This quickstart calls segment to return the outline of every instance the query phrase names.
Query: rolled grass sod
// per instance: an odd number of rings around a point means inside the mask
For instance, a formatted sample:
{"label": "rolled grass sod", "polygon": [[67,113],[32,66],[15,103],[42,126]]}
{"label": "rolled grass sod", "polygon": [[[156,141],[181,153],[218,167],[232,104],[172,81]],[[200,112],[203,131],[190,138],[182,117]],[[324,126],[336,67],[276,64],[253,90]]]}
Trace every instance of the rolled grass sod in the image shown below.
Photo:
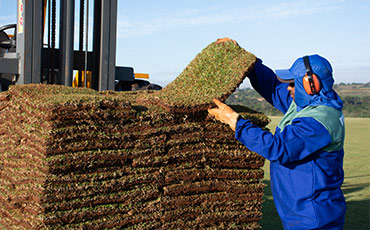
{"label": "rolled grass sod", "polygon": [[226,100],[242,82],[247,75],[253,68],[256,61],[256,57],[231,41],[220,43],[213,42],[201,51],[191,62],[176,79],[165,87],[155,95],[160,105],[167,110],[173,112],[183,112],[188,113],[208,109],[212,104],[212,99],[216,98],[222,101]]}

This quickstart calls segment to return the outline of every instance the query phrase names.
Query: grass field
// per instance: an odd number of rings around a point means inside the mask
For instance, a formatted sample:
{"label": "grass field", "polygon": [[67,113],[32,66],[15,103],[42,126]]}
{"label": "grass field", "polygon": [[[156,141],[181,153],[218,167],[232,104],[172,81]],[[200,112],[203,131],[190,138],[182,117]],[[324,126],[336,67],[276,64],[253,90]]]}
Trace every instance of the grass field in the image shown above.
{"label": "grass field", "polygon": [[[370,228],[369,222],[370,218],[370,134],[370,118],[346,118],[345,122],[346,128],[344,151],[345,151],[344,163],[345,179],[342,188],[346,199],[347,207],[346,220],[344,229],[349,230],[369,230]],[[282,229],[281,223],[273,202],[270,185],[269,170],[269,162],[267,161],[264,167],[265,171],[265,176],[264,181],[266,184],[264,201],[263,206],[263,219],[261,223],[263,230],[275,230]],[[269,125],[270,130],[274,131],[276,126],[282,117],[272,116],[271,119],[272,121]]]}

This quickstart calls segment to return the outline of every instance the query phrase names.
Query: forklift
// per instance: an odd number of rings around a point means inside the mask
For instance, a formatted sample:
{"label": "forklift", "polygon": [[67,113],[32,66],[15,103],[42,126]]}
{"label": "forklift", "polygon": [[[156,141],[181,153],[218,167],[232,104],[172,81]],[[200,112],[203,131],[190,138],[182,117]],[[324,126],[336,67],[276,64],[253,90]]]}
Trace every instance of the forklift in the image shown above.
{"label": "forklift", "polygon": [[[46,0],[17,0],[17,24],[0,26],[0,92],[5,91],[12,85],[36,83],[49,84],[56,84],[77,87],[88,87],[99,91],[110,90],[122,91],[143,90],[161,90],[161,86],[150,83],[148,74],[134,73],[133,67],[116,66],[117,0],[70,0],[66,1]],[[90,6],[93,13],[93,21],[89,23]],[[75,16],[79,17],[78,28],[75,27]],[[76,4],[79,4],[79,14],[75,15]],[[92,38],[89,38],[89,28],[92,28]],[[75,39],[75,33],[78,30],[78,39]]]}

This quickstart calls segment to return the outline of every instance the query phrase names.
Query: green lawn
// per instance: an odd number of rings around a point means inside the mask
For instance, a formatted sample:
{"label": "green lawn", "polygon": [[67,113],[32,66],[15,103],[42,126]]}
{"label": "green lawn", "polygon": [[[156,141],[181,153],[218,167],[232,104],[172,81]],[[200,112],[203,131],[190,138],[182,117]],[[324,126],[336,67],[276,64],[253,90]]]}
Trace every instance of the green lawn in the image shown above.
{"label": "green lawn", "polygon": [[[346,198],[347,206],[346,221],[344,230],[369,230],[370,211],[369,206],[370,208],[370,118],[346,118],[345,122],[346,126],[346,133],[344,149],[345,153],[344,163],[345,179],[342,188]],[[262,229],[267,230],[277,230],[282,228],[278,215],[275,209],[271,193],[269,173],[269,163],[267,160],[264,167],[265,173],[264,183],[266,184],[264,201],[262,210],[263,212],[263,220],[261,221]],[[271,119],[272,120],[268,127],[273,131],[282,117],[277,116],[272,116]]]}

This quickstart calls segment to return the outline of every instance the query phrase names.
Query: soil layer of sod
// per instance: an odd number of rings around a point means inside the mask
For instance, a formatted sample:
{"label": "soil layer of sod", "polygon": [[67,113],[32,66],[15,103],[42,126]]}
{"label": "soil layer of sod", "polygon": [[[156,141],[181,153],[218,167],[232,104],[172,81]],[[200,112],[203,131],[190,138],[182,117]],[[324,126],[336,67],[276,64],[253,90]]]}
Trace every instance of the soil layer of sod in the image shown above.
{"label": "soil layer of sod", "polygon": [[[200,110],[198,105],[185,103],[179,107],[189,109],[184,113],[173,112],[144,99],[157,97],[160,93],[147,91],[137,92],[104,92],[53,85],[30,85],[12,86],[7,92],[0,93],[0,227],[7,229],[89,229],[116,228],[139,229],[194,229],[198,228],[227,229],[258,229],[261,216],[261,205],[263,193],[263,169],[264,159],[238,142],[229,127],[212,119],[204,109],[210,106],[208,99],[199,103],[206,106]],[[238,108],[240,113],[262,128],[268,123],[268,117],[245,108]],[[220,49],[211,43],[212,54],[217,56],[234,49],[242,49],[226,42]],[[219,95],[228,95],[230,89],[238,84],[239,79],[228,88],[217,88]]]}

